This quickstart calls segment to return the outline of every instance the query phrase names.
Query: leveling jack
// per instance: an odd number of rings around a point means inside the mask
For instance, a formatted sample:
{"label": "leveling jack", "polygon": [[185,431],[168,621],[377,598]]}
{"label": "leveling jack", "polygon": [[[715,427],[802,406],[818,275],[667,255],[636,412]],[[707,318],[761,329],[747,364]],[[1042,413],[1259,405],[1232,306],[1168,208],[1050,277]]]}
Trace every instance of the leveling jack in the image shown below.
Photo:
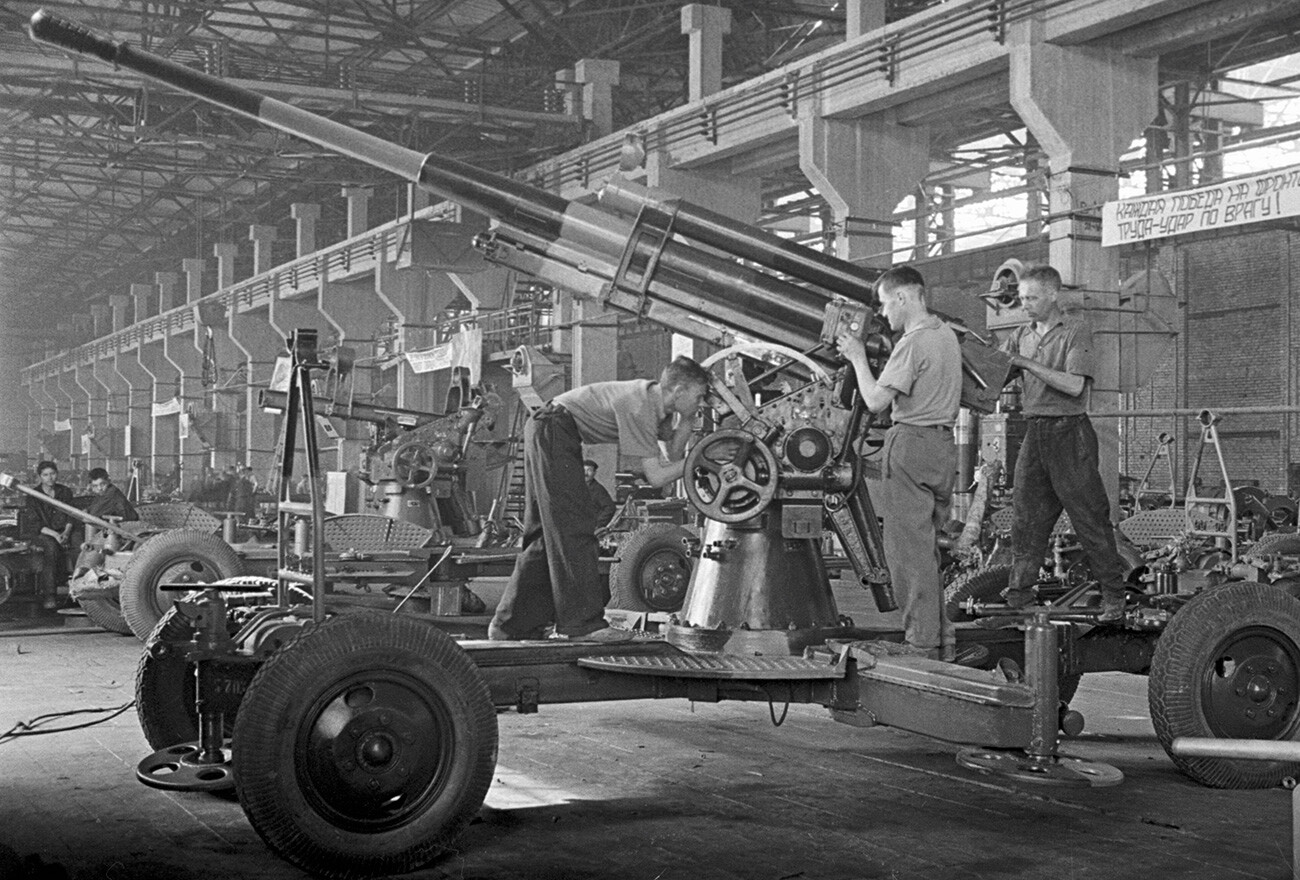
{"label": "leveling jack", "polygon": [[1058,639],[1056,629],[1051,620],[1052,609],[1048,606],[1032,606],[1023,610],[1025,617],[1025,679],[1036,695],[1028,744],[1024,749],[1002,750],[967,748],[958,753],[957,760],[961,766],[983,773],[1002,776],[1021,781],[1055,785],[1103,787],[1118,785],[1123,779],[1122,771],[1110,765],[1062,754],[1058,750],[1058,729],[1073,735],[1082,729],[1082,715],[1072,710],[1062,711],[1059,701],[1058,676]]}
{"label": "leveling jack", "polygon": [[[198,739],[159,749],[139,762],[136,769],[137,778],[146,785],[166,790],[219,792],[235,788],[230,749],[225,744],[226,718],[234,716],[241,695],[222,685],[231,682],[231,676],[217,676],[213,662],[219,659],[228,663],[237,658],[234,641],[227,629],[227,606],[223,593],[264,592],[265,586],[238,582],[245,579],[236,578],[211,586],[195,601],[178,600],[175,614],[184,613],[195,622],[193,637],[186,644],[157,637],[150,645],[144,663],[164,663],[170,661],[193,666],[193,703],[177,707],[144,707],[143,712],[194,712],[197,717]],[[194,584],[163,584],[159,589],[174,592],[194,591]]]}

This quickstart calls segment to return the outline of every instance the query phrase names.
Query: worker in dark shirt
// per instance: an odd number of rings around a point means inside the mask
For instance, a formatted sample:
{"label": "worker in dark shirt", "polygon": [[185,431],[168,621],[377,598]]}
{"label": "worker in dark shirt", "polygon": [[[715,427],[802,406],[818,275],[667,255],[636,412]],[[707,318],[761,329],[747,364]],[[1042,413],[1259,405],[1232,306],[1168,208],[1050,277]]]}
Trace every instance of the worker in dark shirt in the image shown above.
{"label": "worker in dark shirt", "polygon": [[593,460],[587,458],[584,462],[584,469],[585,481],[595,514],[595,521],[598,529],[608,525],[615,513],[617,506],[608,492],[596,479],[598,464]]}
{"label": "worker in dark shirt", "polygon": [[139,519],[139,515],[124,493],[112,483],[108,473],[104,468],[94,468],[88,473],[90,490],[95,495],[86,512],[102,519],[114,517],[121,521],[135,521]]}
{"label": "worker in dark shirt", "polygon": [[[72,518],[62,510],[35,497],[29,497],[26,503],[24,521],[24,537],[42,556],[38,588],[44,609],[51,610],[56,607],[58,586],[68,578],[66,552],[74,524]],[[53,461],[43,460],[37,466],[38,483],[37,490],[49,498],[67,505],[73,505],[73,493],[69,487],[58,482],[58,467]]]}

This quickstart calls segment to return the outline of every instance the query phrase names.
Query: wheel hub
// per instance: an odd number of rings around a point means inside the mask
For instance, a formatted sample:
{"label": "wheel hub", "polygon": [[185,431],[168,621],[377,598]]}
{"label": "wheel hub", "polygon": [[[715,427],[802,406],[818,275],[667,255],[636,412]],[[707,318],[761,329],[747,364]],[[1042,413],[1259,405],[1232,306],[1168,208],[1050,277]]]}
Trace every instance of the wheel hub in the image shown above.
{"label": "wheel hub", "polygon": [[1236,632],[1218,651],[1216,662],[1208,673],[1202,689],[1207,718],[1216,736],[1227,738],[1277,739],[1289,737],[1297,721],[1297,693],[1300,688],[1300,662],[1289,642],[1267,627],[1254,627]]}
{"label": "wheel hub", "polygon": [[430,703],[419,688],[397,680],[356,682],[335,691],[307,727],[299,756],[299,772],[304,782],[303,790],[344,827],[375,829],[399,824],[436,792],[442,768],[448,758],[449,740],[440,708]]}

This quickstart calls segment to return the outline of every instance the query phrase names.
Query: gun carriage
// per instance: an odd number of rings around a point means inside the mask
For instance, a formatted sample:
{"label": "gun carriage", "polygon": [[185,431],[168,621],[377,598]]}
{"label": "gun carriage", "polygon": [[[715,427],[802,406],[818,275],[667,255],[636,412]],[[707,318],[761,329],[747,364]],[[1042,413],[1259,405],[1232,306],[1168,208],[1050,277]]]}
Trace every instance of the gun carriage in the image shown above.
{"label": "gun carriage", "polygon": [[[811,703],[825,706],[833,719],[860,726],[888,725],[971,746],[958,757],[965,767],[1074,786],[1116,784],[1119,771],[1059,754],[1058,730],[1078,730],[1083,720],[1058,702],[1058,675],[1102,668],[1148,671],[1155,632],[1122,630],[1132,649],[1090,653],[1082,637],[1096,611],[1040,605],[1021,613],[1024,631],[989,638],[1025,661],[1024,681],[915,657],[878,656],[860,647],[866,633],[838,613],[820,546],[827,529],[837,536],[858,579],[884,610],[893,605],[877,519],[865,486],[859,446],[870,419],[829,346],[842,325],[870,339],[877,359],[889,349],[868,293],[875,274],[626,181],[608,183],[595,205],[576,203],[450,159],[410,151],[127,45],[115,44],[42,12],[32,18],[32,37],[143,74],[258,121],[386,170],[497,221],[477,244],[488,258],[621,310],[710,341],[747,340],[719,357],[760,356],[779,379],[773,394],[720,368],[714,374],[715,423],[688,453],[685,483],[690,502],[706,518],[699,556],[681,610],[658,638],[611,646],[573,642],[458,642],[430,624],[402,615],[328,612],[311,372],[321,369],[313,331],[299,331],[288,341],[294,370],[284,402],[280,519],[306,523],[312,551],[294,566],[283,545],[274,578],[218,583],[170,611],[142,658],[138,683],[142,726],[157,752],[139,764],[140,779],[158,787],[235,788],[249,821],[275,852],[321,876],[351,876],[413,869],[443,853],[477,811],[489,787],[498,752],[496,710],[533,712],[546,703],[655,698]],[[1273,710],[1267,722],[1236,724],[1263,738],[1292,738],[1298,726],[1300,602],[1281,589],[1261,599],[1261,585],[1235,585],[1224,599],[1250,631],[1227,637],[1275,668],[1250,673],[1251,706]],[[966,406],[988,410],[1007,376],[1005,363],[968,333]],[[294,504],[286,494],[301,429],[312,501]],[[1169,694],[1169,700],[1217,700],[1237,682],[1207,679],[1198,694]],[[231,608],[226,597],[250,589],[271,591],[270,605]],[[1231,760],[1199,759],[1182,767],[1242,775]]]}

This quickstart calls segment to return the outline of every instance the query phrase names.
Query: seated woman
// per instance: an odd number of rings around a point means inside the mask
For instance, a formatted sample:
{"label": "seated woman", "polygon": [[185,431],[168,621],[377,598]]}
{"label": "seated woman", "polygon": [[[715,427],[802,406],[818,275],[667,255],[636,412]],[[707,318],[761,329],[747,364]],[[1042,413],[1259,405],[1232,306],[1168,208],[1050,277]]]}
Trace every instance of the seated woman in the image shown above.
{"label": "seated woman", "polygon": [[[67,562],[66,551],[74,525],[72,518],[63,511],[34,497],[28,497],[23,520],[25,528],[24,538],[43,555],[38,588],[44,609],[51,610],[56,607],[58,586],[67,578]],[[58,482],[58,467],[53,461],[43,460],[37,466],[38,490],[53,500],[72,506],[73,496],[70,488]]]}

